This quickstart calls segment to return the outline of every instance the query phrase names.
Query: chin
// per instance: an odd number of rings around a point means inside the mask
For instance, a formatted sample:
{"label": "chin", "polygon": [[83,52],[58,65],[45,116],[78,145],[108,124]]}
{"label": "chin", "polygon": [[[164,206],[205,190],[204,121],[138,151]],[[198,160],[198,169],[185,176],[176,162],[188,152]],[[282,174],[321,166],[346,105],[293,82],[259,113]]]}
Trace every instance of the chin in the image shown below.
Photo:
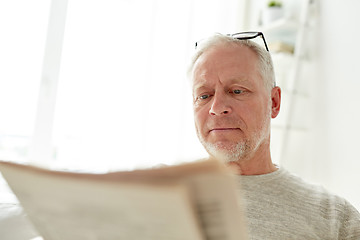
{"label": "chin", "polygon": [[248,151],[249,151],[249,145],[246,143],[238,143],[219,142],[215,143],[203,143],[203,145],[207,151],[210,155],[217,159],[219,159],[225,162],[234,162],[242,159],[246,156]]}

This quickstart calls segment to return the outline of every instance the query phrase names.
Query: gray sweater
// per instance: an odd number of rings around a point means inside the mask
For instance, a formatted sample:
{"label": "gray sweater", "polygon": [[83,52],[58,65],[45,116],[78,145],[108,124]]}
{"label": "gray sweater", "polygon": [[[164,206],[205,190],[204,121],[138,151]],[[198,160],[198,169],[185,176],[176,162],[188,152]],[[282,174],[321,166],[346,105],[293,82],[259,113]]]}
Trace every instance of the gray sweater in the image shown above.
{"label": "gray sweater", "polygon": [[250,176],[240,176],[239,180],[242,186],[240,194],[244,195],[250,239],[255,240],[288,239],[302,239],[306,240],[319,239],[360,239],[360,214],[351,204],[344,199],[330,193],[321,187],[309,184],[285,170],[281,168],[270,174]]}

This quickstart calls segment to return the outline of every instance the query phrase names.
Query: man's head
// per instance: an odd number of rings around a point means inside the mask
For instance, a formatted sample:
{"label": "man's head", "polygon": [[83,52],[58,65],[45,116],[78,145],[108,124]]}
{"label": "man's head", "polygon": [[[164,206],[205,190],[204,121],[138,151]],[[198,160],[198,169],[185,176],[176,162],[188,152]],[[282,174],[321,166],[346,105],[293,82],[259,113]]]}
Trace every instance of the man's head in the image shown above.
{"label": "man's head", "polygon": [[223,158],[229,161],[251,160],[253,158],[270,158],[269,144],[270,140],[270,120],[278,115],[280,107],[280,89],[275,86],[275,81],[273,67],[270,55],[264,48],[248,40],[237,40],[231,37],[218,34],[202,42],[198,47],[189,70],[189,75],[193,85],[193,101],[196,131],[200,140],[210,155]]}

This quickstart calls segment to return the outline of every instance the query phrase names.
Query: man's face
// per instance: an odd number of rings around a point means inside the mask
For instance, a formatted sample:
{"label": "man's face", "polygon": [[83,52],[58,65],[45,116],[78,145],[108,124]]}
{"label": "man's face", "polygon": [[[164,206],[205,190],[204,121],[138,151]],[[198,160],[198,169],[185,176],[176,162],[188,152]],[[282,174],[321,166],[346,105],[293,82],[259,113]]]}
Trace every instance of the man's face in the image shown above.
{"label": "man's face", "polygon": [[229,161],[235,161],[252,157],[269,147],[270,131],[270,118],[277,116],[272,113],[272,92],[266,88],[257,67],[257,57],[253,51],[244,46],[217,46],[208,50],[202,54],[195,64],[193,72],[193,101],[195,124],[198,136],[201,142],[210,155],[225,158]]}

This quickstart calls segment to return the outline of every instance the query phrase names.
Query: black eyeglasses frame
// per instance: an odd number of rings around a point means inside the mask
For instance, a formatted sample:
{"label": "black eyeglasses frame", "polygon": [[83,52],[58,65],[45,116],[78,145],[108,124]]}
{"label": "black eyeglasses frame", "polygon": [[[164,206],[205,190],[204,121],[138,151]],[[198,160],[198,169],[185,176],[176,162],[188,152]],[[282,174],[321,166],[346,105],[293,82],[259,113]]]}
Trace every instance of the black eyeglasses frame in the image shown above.
{"label": "black eyeglasses frame", "polygon": [[[230,36],[234,38],[234,39],[243,40],[248,40],[253,39],[260,36],[260,39],[261,37],[263,41],[266,49],[269,52],[268,46],[265,39],[264,34],[261,32],[254,32],[250,31],[248,32],[242,32],[231,34],[227,34],[227,36]],[[253,36],[242,36],[240,37],[235,35],[241,35],[243,34],[253,34]]]}
{"label": "black eyeglasses frame", "polygon": [[[264,34],[261,32],[247,31],[249,32],[240,32],[232,34],[226,34],[226,36],[229,36],[235,39],[242,40],[248,40],[253,39],[260,36],[262,39],[264,43],[266,50],[269,52],[268,46],[265,39]],[[197,48],[198,44],[198,42],[196,42],[195,45],[195,49]],[[246,35],[244,34],[250,35],[252,36],[239,36],[242,35]]]}

